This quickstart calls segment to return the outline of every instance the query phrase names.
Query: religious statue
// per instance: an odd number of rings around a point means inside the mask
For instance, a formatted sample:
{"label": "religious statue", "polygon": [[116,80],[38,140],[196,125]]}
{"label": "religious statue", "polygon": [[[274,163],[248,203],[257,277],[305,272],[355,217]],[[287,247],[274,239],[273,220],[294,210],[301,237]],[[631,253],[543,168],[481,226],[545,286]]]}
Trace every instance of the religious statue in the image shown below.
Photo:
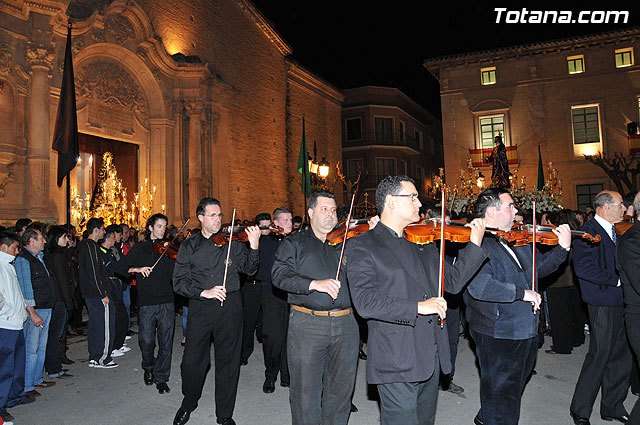
{"label": "religious statue", "polygon": [[492,186],[509,189],[510,187],[510,181],[509,176],[513,175],[509,172],[509,167],[506,148],[502,140],[500,131],[495,138],[495,145],[490,156],[486,158],[486,162],[493,162],[492,171]]}

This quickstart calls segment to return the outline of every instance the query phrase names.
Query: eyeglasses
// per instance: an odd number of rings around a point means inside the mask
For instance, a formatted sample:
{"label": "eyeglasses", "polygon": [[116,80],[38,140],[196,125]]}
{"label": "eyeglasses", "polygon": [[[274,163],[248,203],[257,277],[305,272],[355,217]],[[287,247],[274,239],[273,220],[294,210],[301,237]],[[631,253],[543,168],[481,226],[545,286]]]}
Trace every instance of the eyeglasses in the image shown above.
{"label": "eyeglasses", "polygon": [[205,217],[216,218],[222,218],[223,216],[223,214],[222,213],[218,214],[217,213],[214,213],[210,214],[204,214]]}
{"label": "eyeglasses", "polygon": [[411,199],[411,201],[414,201],[418,200],[418,196],[420,196],[416,193],[411,193],[413,194],[394,194],[390,196],[399,197],[407,197]]}
{"label": "eyeglasses", "polygon": [[608,203],[612,206],[624,206],[624,203],[620,202],[621,203]]}

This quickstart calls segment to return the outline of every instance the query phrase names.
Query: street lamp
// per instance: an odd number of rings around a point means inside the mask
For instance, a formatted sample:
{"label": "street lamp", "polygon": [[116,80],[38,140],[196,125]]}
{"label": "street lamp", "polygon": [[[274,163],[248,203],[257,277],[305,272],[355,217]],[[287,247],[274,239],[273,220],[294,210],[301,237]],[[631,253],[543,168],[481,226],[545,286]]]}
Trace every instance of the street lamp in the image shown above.
{"label": "street lamp", "polygon": [[324,179],[328,176],[329,172],[329,164],[325,157],[323,157],[322,160],[319,165],[318,170],[320,176]]}

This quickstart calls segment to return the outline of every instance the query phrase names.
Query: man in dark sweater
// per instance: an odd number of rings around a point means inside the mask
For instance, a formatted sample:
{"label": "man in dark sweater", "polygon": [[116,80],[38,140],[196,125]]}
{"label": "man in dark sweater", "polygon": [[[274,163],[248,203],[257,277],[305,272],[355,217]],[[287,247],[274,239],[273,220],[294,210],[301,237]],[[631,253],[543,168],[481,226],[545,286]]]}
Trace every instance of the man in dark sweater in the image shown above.
{"label": "man in dark sweater", "polygon": [[[466,314],[472,337],[476,345],[476,353],[480,368],[480,410],[474,420],[475,424],[487,424],[516,425],[519,420],[522,393],[526,382],[533,369],[537,353],[538,339],[537,334],[541,296],[531,287],[533,266],[536,266],[536,288],[538,277],[547,276],[566,260],[571,244],[571,234],[568,225],[564,224],[553,230],[558,237],[558,245],[544,254],[537,253],[535,265],[531,246],[511,246],[501,239],[494,237],[485,237],[482,246],[489,258],[470,282],[464,295],[467,310]],[[475,204],[476,216],[485,219],[487,227],[508,231],[512,228],[517,211],[513,198],[506,189],[492,187],[479,194]]]}
{"label": "man in dark sweater", "polygon": [[99,218],[92,218],[87,222],[86,229],[88,236],[78,244],[80,288],[83,299],[84,298],[89,316],[88,331],[89,367],[98,368],[114,368],[119,365],[112,360],[111,354],[113,346],[115,327],[115,309],[109,298],[111,284],[105,266],[98,241],[102,239],[105,233],[104,221]]}
{"label": "man in dark sweater", "polygon": [[[136,274],[139,315],[139,331],[138,336],[142,357],[142,368],[144,372],[144,381],[146,385],[152,385],[155,381],[157,390],[161,394],[171,392],[167,384],[170,375],[174,329],[174,296],[171,280],[175,261],[166,255],[158,254],[153,251],[153,243],[162,243],[168,221],[167,217],[162,214],[154,214],[147,221],[146,225],[147,239],[143,242],[136,245],[116,264],[116,273],[126,277],[130,272]],[[158,354],[154,356],[156,337],[158,341]]]}

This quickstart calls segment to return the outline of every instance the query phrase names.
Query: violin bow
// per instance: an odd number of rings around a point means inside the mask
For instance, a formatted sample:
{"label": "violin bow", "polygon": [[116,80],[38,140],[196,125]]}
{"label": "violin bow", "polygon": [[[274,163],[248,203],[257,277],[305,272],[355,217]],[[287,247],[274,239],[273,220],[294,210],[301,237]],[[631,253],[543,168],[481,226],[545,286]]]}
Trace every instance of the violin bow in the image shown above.
{"label": "violin bow", "polygon": [[[229,233],[229,237],[228,250],[226,259],[225,264],[225,271],[222,285],[226,290],[226,284],[228,272],[228,268],[230,256],[233,233],[233,229],[235,220],[236,209],[234,207],[231,223],[231,228]],[[221,308],[223,305],[224,301],[221,301]]]}
{"label": "violin bow", "polygon": [[[446,213],[446,200],[447,192],[445,188],[442,189],[441,214],[441,227],[440,238],[441,244],[440,248],[439,271],[438,296],[443,298],[444,294],[444,274],[445,252],[445,235]],[[443,329],[444,325],[443,319],[439,319],[441,329]]]}
{"label": "violin bow", "polygon": [[182,232],[186,226],[190,219],[188,217],[187,219],[183,225],[173,238],[165,247],[163,251],[158,258],[154,264],[151,268],[152,271],[167,251],[169,247],[175,240],[178,234]]}
{"label": "violin bow", "polygon": [[[532,235],[533,239],[532,248],[532,265],[533,263],[532,272],[532,289],[535,293],[536,289],[536,238],[537,234],[536,207],[536,200],[534,199],[532,200],[533,206],[533,230]],[[534,316],[536,313],[535,306],[534,304],[533,309]]]}
{"label": "violin bow", "polygon": [[346,223],[345,224],[345,231],[341,251],[339,262],[335,279],[338,280],[340,275],[341,267],[343,259],[345,247],[350,224],[355,197],[356,193],[354,192],[352,199],[350,208]]}

